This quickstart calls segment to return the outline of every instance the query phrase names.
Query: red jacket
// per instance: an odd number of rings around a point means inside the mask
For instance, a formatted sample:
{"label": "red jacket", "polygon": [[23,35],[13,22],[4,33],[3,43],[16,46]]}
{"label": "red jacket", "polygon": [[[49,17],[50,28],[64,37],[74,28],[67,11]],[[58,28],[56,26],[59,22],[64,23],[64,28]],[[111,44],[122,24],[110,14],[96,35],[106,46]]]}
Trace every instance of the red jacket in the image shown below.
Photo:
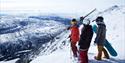
{"label": "red jacket", "polygon": [[71,33],[70,37],[71,41],[71,42],[75,42],[79,41],[79,29],[77,25],[74,25],[70,27]]}

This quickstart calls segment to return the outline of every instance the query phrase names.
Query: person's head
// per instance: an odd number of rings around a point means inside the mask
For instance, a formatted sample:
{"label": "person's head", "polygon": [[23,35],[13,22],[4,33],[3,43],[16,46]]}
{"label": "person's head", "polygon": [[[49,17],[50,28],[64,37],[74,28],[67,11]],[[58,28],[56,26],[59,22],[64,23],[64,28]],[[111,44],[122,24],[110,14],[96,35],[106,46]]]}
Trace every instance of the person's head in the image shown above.
{"label": "person's head", "polygon": [[103,22],[104,18],[102,16],[98,16],[96,19],[96,22]]}
{"label": "person's head", "polygon": [[71,21],[72,26],[73,25],[77,24],[77,20],[73,18]]}
{"label": "person's head", "polygon": [[83,21],[84,26],[85,25],[89,25],[90,24],[90,20],[88,19],[87,19]]}

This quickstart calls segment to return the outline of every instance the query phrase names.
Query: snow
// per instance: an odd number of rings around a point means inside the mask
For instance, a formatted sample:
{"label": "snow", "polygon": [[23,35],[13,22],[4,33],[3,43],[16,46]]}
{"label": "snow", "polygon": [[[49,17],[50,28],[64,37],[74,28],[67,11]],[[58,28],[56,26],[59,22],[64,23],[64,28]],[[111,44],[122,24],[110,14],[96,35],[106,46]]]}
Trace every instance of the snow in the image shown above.
{"label": "snow", "polygon": [[[68,58],[70,58],[70,52],[69,50],[58,50],[60,51],[56,51],[50,55],[39,57],[38,57],[33,61],[30,63],[41,63],[39,62],[48,63],[52,63],[50,62],[59,63],[70,63],[72,61]],[[65,51],[69,51],[69,52],[65,52]],[[57,55],[57,53],[58,53],[58,54]],[[46,58],[46,59],[45,60],[45,58]]]}
{"label": "snow", "polygon": [[14,63],[19,59],[13,59],[15,60],[5,61],[1,61],[0,63]]}
{"label": "snow", "polygon": [[123,12],[120,12],[124,10],[124,8],[122,8],[118,11],[119,10],[113,10],[111,13],[107,14],[104,15],[106,26],[107,24],[107,37],[110,42],[119,54],[118,55],[116,58],[125,59],[125,44],[124,46],[125,42],[124,44],[125,38],[124,40],[125,36],[125,31],[124,33],[125,29],[124,26],[125,28],[125,21],[124,23],[125,18],[125,14],[124,16]]}
{"label": "snow", "polygon": [[[0,35],[1,40],[0,38],[0,40],[1,42],[14,41],[14,38],[19,38],[21,34],[21,37],[27,34],[40,33],[38,32],[42,33],[46,32],[47,33],[51,33],[49,34],[53,33],[58,32],[56,31],[60,29],[60,26],[63,30],[65,28],[63,24],[62,26],[61,23],[57,23],[57,22],[50,20],[52,21],[48,20],[50,21],[46,20],[42,21],[34,19],[28,19],[26,20],[30,20],[28,21],[28,25],[27,26],[23,25],[25,26],[20,25],[20,22],[24,22],[22,21],[26,19],[26,18],[25,16],[25,19],[21,18],[20,20],[15,20],[19,17],[17,16],[12,16],[14,17],[10,16],[12,17],[9,16],[4,17],[2,17],[1,21],[3,22],[1,23],[0,24],[3,24],[0,26],[4,28],[4,27],[7,28],[11,27],[16,26],[15,24],[17,24],[17,27],[13,28],[12,28],[8,30],[2,31],[5,32],[10,31],[16,29],[22,29],[18,31],[15,32],[17,33],[12,33],[4,34]],[[8,17],[9,18],[5,18],[7,17]],[[57,27],[58,25],[58,28]],[[55,28],[57,29],[54,29]],[[51,29],[53,30],[50,30]]]}
{"label": "snow", "polygon": [[[34,54],[31,56],[33,56],[37,53],[40,47],[43,48],[47,46],[45,46],[42,47],[42,45],[47,43],[48,42],[52,42],[53,38],[54,37],[61,33],[65,28],[66,26],[60,22],[58,22],[54,20],[45,20],[39,19],[29,18],[29,16],[26,16],[26,15],[22,17],[23,16],[9,15],[3,15],[5,16],[0,16],[1,18],[0,25],[1,23],[0,30],[0,61],[4,60],[8,61],[8,59],[13,58],[14,58],[25,55],[25,54],[30,53],[27,55]],[[33,52],[34,47],[35,48],[37,48],[38,50]],[[54,19],[56,18],[51,18]],[[49,17],[48,19],[50,19]]]}
{"label": "snow", "polygon": [[[68,37],[70,33],[69,31],[65,30],[66,26],[61,22],[60,22],[53,20],[43,20],[32,18],[27,18],[31,15],[25,16],[27,15],[16,16],[18,15],[6,15],[4,16],[0,16],[0,26],[3,30],[4,29],[8,28],[8,29],[4,31],[4,30],[1,32],[0,30],[0,44],[3,44],[8,42],[11,43],[20,44],[19,42],[15,42],[19,39],[27,43],[26,39],[27,40],[31,40],[31,42],[33,42],[33,46],[35,45],[34,43],[36,43],[35,40],[37,38],[42,38],[44,39],[47,35],[47,39],[50,39],[50,41],[47,41],[47,43],[42,44],[40,48],[39,49],[40,53],[32,57],[32,61],[29,63],[73,63],[71,58],[72,56],[72,54],[70,46]],[[97,11],[89,17],[91,20],[95,19],[96,16],[102,15],[106,24],[107,28],[107,33],[106,37],[113,47],[114,47],[118,54],[118,56],[114,57],[110,55],[110,59],[103,59],[102,61],[98,61],[93,58],[97,53],[97,49],[93,42],[96,35],[94,34],[90,48],[88,52],[89,58],[89,63],[125,63],[125,42],[124,44],[125,38],[125,21],[124,23],[125,17],[125,10],[124,12],[125,6],[119,6],[115,8],[114,9],[114,5],[113,7],[107,9],[101,12]],[[8,61],[0,61],[0,63],[16,63],[18,60],[18,58]],[[22,50],[15,53],[21,53],[31,51],[30,49],[26,50]],[[11,33],[9,32],[14,30],[16,29],[17,31]],[[93,21],[91,25],[96,24]],[[23,46],[21,43],[22,47],[25,47],[25,43]],[[79,28],[81,31],[82,26]],[[8,45],[9,44],[5,45],[3,45],[7,47]],[[2,54],[0,54],[0,57],[2,57]],[[40,17],[39,14],[38,17]],[[21,29],[21,30],[17,30],[19,29]],[[35,37],[35,38],[32,37],[36,36]],[[48,18],[50,18],[49,16]],[[77,46],[78,48],[78,45]]]}
{"label": "snow", "polygon": [[[105,18],[105,22],[107,26],[107,38],[109,42],[110,42],[117,52],[118,54],[118,56],[114,57],[110,55],[110,59],[103,59],[102,61],[98,61],[93,58],[97,53],[97,49],[96,46],[94,46],[93,42],[92,42],[88,53],[89,57],[89,62],[92,63],[124,63],[125,61],[125,42],[124,44],[125,38],[124,40],[125,36],[124,37],[125,33],[125,29],[124,28],[125,24],[124,19],[125,21],[125,16],[121,10],[124,11],[122,10],[125,8],[121,8],[120,10],[114,10],[110,12],[112,13],[106,12],[104,13],[106,14],[101,15]],[[53,63],[51,62],[58,63],[72,63],[70,56],[71,56],[70,47],[69,47],[70,45],[66,46],[64,46],[63,49],[59,49],[58,51],[58,49],[52,53],[47,55],[39,56],[30,63],[41,63],[39,62],[46,63]],[[93,41],[94,41],[95,35],[94,33],[94,37],[92,41]],[[80,28],[81,30],[82,25]],[[62,40],[65,39],[64,37]]]}

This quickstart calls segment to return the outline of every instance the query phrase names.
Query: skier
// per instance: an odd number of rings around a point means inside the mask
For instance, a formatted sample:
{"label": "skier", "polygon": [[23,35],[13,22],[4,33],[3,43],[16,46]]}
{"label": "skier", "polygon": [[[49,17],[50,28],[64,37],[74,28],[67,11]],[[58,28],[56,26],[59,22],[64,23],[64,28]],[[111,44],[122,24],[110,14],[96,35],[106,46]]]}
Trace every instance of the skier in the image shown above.
{"label": "skier", "polygon": [[102,55],[102,51],[104,54],[104,58],[110,59],[109,58],[109,57],[108,53],[104,47],[104,45],[106,37],[106,26],[103,20],[105,19],[101,16],[100,16],[98,17],[97,17],[95,21],[96,21],[96,23],[98,26],[97,31],[97,35],[95,39],[94,43],[97,44],[98,53],[97,56],[93,57],[97,60],[102,60],[102,57],[101,59]]}
{"label": "skier", "polygon": [[[92,26],[90,24],[90,20],[86,20],[88,21],[83,21],[83,26],[84,26],[81,31],[80,40],[78,45],[80,46],[79,48],[79,52],[80,56],[79,54],[80,63],[88,63],[88,49],[89,49],[92,38],[93,34]],[[83,19],[82,18],[82,20],[83,20]]]}
{"label": "skier", "polygon": [[78,25],[76,19],[72,19],[71,24],[72,24],[68,29],[72,30],[71,31],[70,38],[71,43],[71,47],[73,54],[74,57],[78,57],[77,52],[78,54],[78,51],[76,45],[79,40],[79,30]]}

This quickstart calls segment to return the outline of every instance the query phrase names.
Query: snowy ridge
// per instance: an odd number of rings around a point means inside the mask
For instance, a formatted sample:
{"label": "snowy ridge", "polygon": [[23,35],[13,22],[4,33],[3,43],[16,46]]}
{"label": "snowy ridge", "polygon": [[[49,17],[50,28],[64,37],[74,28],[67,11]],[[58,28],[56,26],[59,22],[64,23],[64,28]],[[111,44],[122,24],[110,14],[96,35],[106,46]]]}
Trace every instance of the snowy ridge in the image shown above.
{"label": "snowy ridge", "polygon": [[[64,49],[62,48],[69,45],[69,42],[65,41],[69,39],[67,38],[69,35],[69,31],[67,31],[65,30],[64,32],[58,35],[52,40],[49,40],[51,41],[47,43],[42,45],[42,48],[41,46],[37,52],[32,52],[32,54],[30,54],[30,59],[32,59],[32,60],[36,58],[40,55],[41,56],[48,55],[56,51],[57,50]],[[63,39],[64,38],[66,39]],[[43,49],[43,47],[44,47],[44,48]],[[34,54],[35,54],[35,55],[34,56]],[[32,57],[32,55],[33,55],[33,56]]]}
{"label": "snowy ridge", "polygon": [[[125,49],[124,45],[124,41],[125,41],[123,38],[124,38],[124,33],[125,35],[124,31],[125,31],[122,27],[119,26],[125,26],[124,18],[125,16],[123,12],[120,11],[124,11],[124,7],[120,7],[114,6],[113,7],[106,9],[108,10],[102,11],[101,15],[105,18],[105,22],[107,26],[107,37],[110,42],[115,49],[118,53],[118,56],[116,57],[109,56],[112,58],[108,59],[103,59],[102,61],[98,61],[93,58],[97,53],[97,50],[95,46],[93,46],[93,42],[92,41],[91,46],[89,50],[89,63],[124,63],[125,61],[125,56],[124,52],[125,54],[124,47]],[[53,62],[56,63],[74,63],[72,62],[71,61],[70,56],[71,52],[70,54],[70,48],[68,48],[70,46],[67,46],[67,48],[63,48],[64,49],[57,50],[54,52],[48,55],[40,56],[31,62],[32,63],[40,63],[38,62],[49,63]],[[94,15],[93,16],[98,16],[101,14],[97,12],[94,13],[98,13]],[[90,19],[94,18],[92,16],[91,15]],[[115,19],[116,17],[120,19]],[[122,21],[120,22],[118,24],[118,21]],[[96,23],[92,23],[92,25],[94,24]],[[65,39],[67,38],[64,38],[61,40]],[[118,31],[121,30],[121,32]],[[94,37],[93,40],[94,42]],[[46,59],[47,57],[47,61]],[[95,38],[95,35],[94,36]]]}
{"label": "snowy ridge", "polygon": [[54,37],[61,33],[65,28],[66,26],[60,22],[53,20],[47,20],[37,19],[29,18],[26,16],[14,16],[6,15],[4,16],[0,16],[1,17],[0,24],[3,24],[0,27],[0,61],[6,60],[5,61],[11,60],[16,58],[20,58],[17,62],[21,61],[22,62],[28,61],[31,59],[28,57],[34,57],[34,55],[38,55],[39,53],[39,48],[43,49],[45,49],[43,48],[47,46],[42,46],[48,42],[52,42],[54,41],[50,41],[54,39]]}
{"label": "snowy ridge", "polygon": [[[59,48],[65,47],[63,46],[65,45],[69,42],[66,43],[66,40],[70,39],[68,38],[69,34],[69,31],[65,31],[59,35],[58,36],[54,38],[53,43],[49,42],[44,50],[42,50],[40,55],[47,55],[53,52],[54,51],[55,51]],[[64,38],[65,38],[65,39],[64,40]]]}
{"label": "snowy ridge", "polygon": [[99,14],[108,13],[109,13],[115,10],[120,10],[119,6],[117,5],[115,5],[101,12],[99,12]]}
{"label": "snowy ridge", "polygon": [[[68,37],[70,33],[68,33],[70,32],[65,30],[66,25],[65,24],[66,21],[62,23],[60,19],[56,20],[58,21],[54,20],[58,17],[54,18],[49,16],[48,19],[45,15],[45,17],[41,16],[28,16],[23,18],[19,18],[15,20],[12,16],[9,23],[9,19],[10,17],[5,16],[8,18],[8,19],[2,17],[0,19],[0,24],[2,24],[2,27],[1,25],[0,29],[2,29],[2,32],[0,32],[0,54],[0,63],[21,63],[19,62],[26,63],[66,63],[73,63],[71,58],[72,54],[71,51]],[[105,10],[101,13],[97,11],[89,17],[90,19],[91,20],[96,19],[94,18],[100,15],[102,15],[104,18],[105,23],[107,26],[107,38],[108,40],[116,50],[118,52],[118,56],[116,57],[109,56],[112,58],[108,59],[103,59],[102,61],[98,61],[93,58],[97,53],[97,49],[96,46],[93,45],[93,40],[94,42],[95,34],[92,41],[91,46],[88,53],[89,57],[89,63],[124,63],[125,61],[125,48],[124,43],[125,39],[124,38],[125,30],[123,27],[125,26],[124,17],[125,17],[124,12],[125,7],[123,5],[122,7],[120,6],[115,5]],[[12,31],[16,29],[19,31],[14,31]],[[96,23],[94,22],[93,22],[92,25]],[[7,54],[11,54],[12,55],[7,55]],[[2,53],[4,52],[8,52],[6,53]],[[16,60],[12,60],[12,58],[14,59]],[[10,31],[10,32],[7,31],[11,30]],[[19,49],[14,49],[17,48]],[[1,52],[2,50],[3,52]],[[28,19],[25,19],[26,18]],[[19,30],[18,29],[19,27]],[[10,60],[12,61],[9,61]]]}
{"label": "snowy ridge", "polygon": [[89,16],[88,17],[89,19],[94,20],[95,20],[97,16],[112,15],[112,14],[117,12],[123,15],[125,14],[125,10],[124,12],[125,8],[125,5],[116,5],[112,6],[104,10],[100,11],[98,11],[98,9]]}

